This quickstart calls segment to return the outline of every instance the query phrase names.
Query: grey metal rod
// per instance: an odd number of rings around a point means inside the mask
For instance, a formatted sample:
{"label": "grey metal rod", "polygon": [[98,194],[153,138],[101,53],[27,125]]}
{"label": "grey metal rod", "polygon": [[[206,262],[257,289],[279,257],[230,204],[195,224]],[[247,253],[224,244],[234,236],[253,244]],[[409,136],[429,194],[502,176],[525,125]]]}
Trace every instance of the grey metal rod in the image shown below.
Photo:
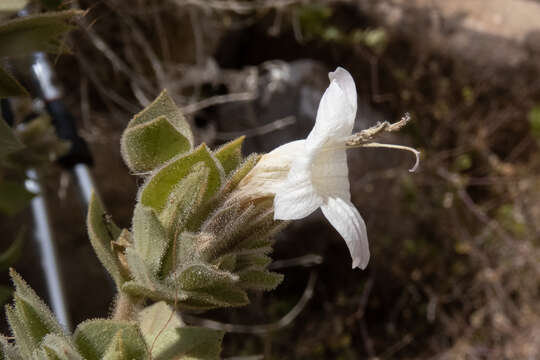
{"label": "grey metal rod", "polygon": [[71,323],[65,299],[65,293],[60,274],[58,259],[53,240],[53,234],[47,209],[45,200],[42,194],[42,189],[37,172],[33,169],[28,169],[27,174],[28,179],[25,182],[27,190],[37,194],[32,201],[31,206],[35,223],[34,228],[35,238],[40,250],[42,265],[45,275],[48,293],[53,311],[61,325],[68,331],[71,329]]}

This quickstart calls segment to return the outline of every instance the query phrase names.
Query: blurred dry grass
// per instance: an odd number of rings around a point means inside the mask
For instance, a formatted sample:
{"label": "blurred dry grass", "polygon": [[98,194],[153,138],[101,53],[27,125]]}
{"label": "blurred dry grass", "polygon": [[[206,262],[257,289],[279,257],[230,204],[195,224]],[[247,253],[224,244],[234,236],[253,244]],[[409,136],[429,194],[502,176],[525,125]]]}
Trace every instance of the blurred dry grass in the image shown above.
{"label": "blurred dry grass", "polygon": [[[400,138],[423,151],[420,171],[412,176],[405,172],[404,157],[388,158],[383,154],[351,152],[352,197],[367,221],[373,255],[367,272],[351,272],[346,250],[335,234],[316,219],[293,227],[287,236],[295,240],[278,242],[277,257],[286,258],[318,251],[324,258],[324,264],[313,267],[319,274],[313,298],[289,327],[259,335],[227,335],[224,355],[271,354],[271,358],[340,359],[540,359],[540,187],[538,146],[540,139],[534,135],[527,117],[540,98],[539,66],[532,60],[511,68],[492,68],[488,58],[481,69],[458,57],[441,54],[423,42],[421,33],[415,38],[383,26],[349,0],[314,6],[312,1],[138,1],[104,0],[98,3],[84,0],[77,5],[89,10],[73,40],[74,56],[59,59],[63,81],[69,91],[69,102],[81,120],[84,134],[96,153],[98,182],[113,214],[119,214],[121,223],[128,224],[131,204],[119,201],[133,195],[133,188],[109,180],[113,173],[127,173],[127,169],[107,165],[107,153],[118,151],[118,135],[131,116],[167,87],[197,128],[198,140],[217,143],[221,132],[208,110],[232,101],[248,101],[259,96],[257,84],[264,71],[263,60],[313,58],[332,68],[339,64],[352,71],[362,100],[389,119],[397,119],[408,110],[415,121]],[[269,298],[255,297],[254,306],[231,314],[213,313],[215,319],[246,324],[275,321],[293,307],[306,285],[307,270],[293,268],[285,270],[288,281]],[[377,44],[351,40],[352,35],[377,29],[387,36]]]}

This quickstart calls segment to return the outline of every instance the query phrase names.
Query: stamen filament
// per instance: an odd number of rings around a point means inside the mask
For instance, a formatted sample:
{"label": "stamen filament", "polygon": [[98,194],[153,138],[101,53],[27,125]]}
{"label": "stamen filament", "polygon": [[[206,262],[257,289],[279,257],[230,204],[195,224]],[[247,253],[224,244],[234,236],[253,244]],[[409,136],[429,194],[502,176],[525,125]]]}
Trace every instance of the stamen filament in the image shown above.
{"label": "stamen filament", "polygon": [[365,147],[389,148],[393,149],[409,151],[411,152],[415,155],[416,159],[415,163],[411,169],[409,169],[409,172],[415,172],[417,169],[419,165],[420,157],[420,152],[417,150],[411,147],[400,145],[392,144],[388,144],[373,142],[369,143],[361,144],[351,146],[351,145],[347,146],[348,148]]}

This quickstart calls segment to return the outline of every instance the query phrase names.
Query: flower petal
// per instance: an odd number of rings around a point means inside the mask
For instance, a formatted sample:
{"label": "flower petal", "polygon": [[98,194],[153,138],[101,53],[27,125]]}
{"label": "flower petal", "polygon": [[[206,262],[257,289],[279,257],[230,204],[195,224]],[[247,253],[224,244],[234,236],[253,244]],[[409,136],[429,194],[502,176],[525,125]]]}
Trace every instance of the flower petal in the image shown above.
{"label": "flower petal", "polygon": [[319,152],[313,162],[311,170],[312,172],[312,181],[318,193],[324,197],[339,197],[348,201],[350,200],[350,185],[348,175],[348,167],[346,150],[338,148],[337,149],[323,150]]}
{"label": "flower petal", "polygon": [[351,254],[353,261],[352,268],[359,267],[364,270],[367,265],[370,257],[366,226],[360,214],[351,202],[338,198],[330,197],[321,208],[324,215],[345,240]]}
{"label": "flower petal", "polygon": [[356,111],[357,105],[357,95],[356,88],[354,80],[349,72],[342,67],[338,67],[334,72],[329,73],[329,77],[330,81],[336,81],[340,88],[342,89],[351,105]]}
{"label": "flower petal", "polygon": [[352,132],[356,115],[357,104],[355,84],[348,72],[339,67],[336,71],[330,74],[331,82],[321,99],[318,110],[315,125],[313,129],[306,139],[306,144],[308,149],[314,152],[323,145],[327,143],[338,142],[342,141],[344,137],[349,136]]}
{"label": "flower petal", "polygon": [[304,176],[295,176],[291,177],[284,183],[282,185],[276,193],[274,200],[274,219],[285,220],[296,220],[308,216],[320,206],[323,202],[322,198],[315,190],[307,172]]}

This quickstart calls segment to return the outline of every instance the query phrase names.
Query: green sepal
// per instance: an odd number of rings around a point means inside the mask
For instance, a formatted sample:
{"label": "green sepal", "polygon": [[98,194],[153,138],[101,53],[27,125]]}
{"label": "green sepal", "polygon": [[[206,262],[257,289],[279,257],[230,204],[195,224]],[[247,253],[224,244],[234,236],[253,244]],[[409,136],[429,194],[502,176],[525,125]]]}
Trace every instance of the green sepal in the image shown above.
{"label": "green sepal", "polygon": [[240,286],[245,289],[260,290],[268,291],[276,288],[283,280],[284,276],[278,273],[261,270],[246,270],[239,273],[240,279]]}
{"label": "green sepal", "polygon": [[157,98],[153,102],[140,112],[133,117],[127,125],[127,130],[141,124],[149,122],[159,117],[165,116],[175,129],[188,139],[189,143],[193,146],[193,135],[189,126],[183,115],[176,105],[173,99],[169,96],[167,91],[163,90]]}
{"label": "green sepal", "polygon": [[[5,98],[19,96],[28,96],[29,94],[25,88],[12,76],[0,66],[0,99]],[[1,156],[3,152],[1,149],[3,149],[2,143],[0,139],[0,156]],[[3,136],[3,129],[0,129],[2,132],[2,138]]]}
{"label": "green sepal", "polygon": [[142,189],[139,196],[141,204],[154,208],[159,214],[165,207],[168,199],[174,188],[183,178],[189,174],[193,166],[201,161],[209,170],[205,193],[203,197],[203,201],[208,199],[219,190],[223,182],[223,170],[218,162],[205,144],[201,144],[200,146],[188,154],[179,156],[173,159],[155,172],[148,180]]}
{"label": "green sepal", "polygon": [[183,302],[188,306],[191,300],[212,307],[241,306],[248,304],[249,300],[245,292],[236,285],[238,281],[238,277],[231,273],[219,270],[215,267],[203,264],[192,264],[183,269],[178,276],[174,280],[183,291],[182,293],[187,296],[188,300]]}
{"label": "green sepal", "polygon": [[237,260],[236,264],[235,271],[239,272],[247,270],[261,270],[265,269],[273,260],[268,256],[263,253],[251,253],[247,254],[237,254]]}
{"label": "green sepal", "polygon": [[[0,159],[16,151],[18,151],[24,148],[24,145],[19,138],[18,138],[13,130],[0,115]],[[0,66],[0,98],[2,98],[2,70]]]}
{"label": "green sepal", "polygon": [[8,21],[0,25],[0,57],[5,57],[26,56],[38,51],[53,53],[58,53],[63,50],[61,37],[74,27],[69,23],[77,16],[83,14],[83,11],[70,10],[65,11],[45,13],[23,17]]}
{"label": "green sepal", "polygon": [[223,145],[214,152],[216,157],[220,162],[224,170],[226,176],[233,172],[241,164],[242,160],[242,153],[241,149],[245,136],[242,136],[238,138],[227,143]]}
{"label": "green sepal", "polygon": [[126,359],[131,359],[144,360],[149,358],[148,350],[143,337],[136,323],[132,322],[120,321],[105,319],[95,319],[82,322],[77,328],[73,336],[76,347],[86,360],[101,360],[108,350],[110,345],[114,343],[116,334],[121,333],[122,350]]}
{"label": "green sepal", "polygon": [[26,325],[23,321],[19,316],[14,306],[10,305],[6,305],[5,310],[7,321],[10,327],[12,334],[16,340],[17,344],[17,348],[22,358],[27,359],[31,358],[32,354],[36,347],[36,345],[29,333]]}
{"label": "green sepal", "polygon": [[214,263],[217,267],[221,270],[232,272],[235,270],[237,262],[237,255],[235,254],[230,253],[222,256],[217,259]]}
{"label": "green sepal", "polygon": [[143,260],[153,274],[157,276],[160,270],[163,258],[168,246],[168,237],[166,232],[152,208],[146,207],[138,203],[134,212],[132,233],[133,243],[133,248]]}
{"label": "green sepal", "polygon": [[183,232],[175,238],[176,245],[170,247],[168,254],[167,262],[164,264],[163,275],[169,274],[173,269],[192,263],[200,261],[200,252],[202,246],[216,239],[210,234],[203,233],[195,234],[188,232]]}
{"label": "green sepal", "polygon": [[163,115],[150,121],[146,122],[127,128],[124,132],[121,139],[121,153],[125,162],[132,172],[137,173],[141,173],[148,172],[160,166],[175,156],[179,155],[191,150],[192,146],[190,140],[176,129],[170,121]]}
{"label": "green sepal", "polygon": [[121,269],[121,264],[113,249],[112,242],[116,240],[121,233],[121,229],[111,220],[109,215],[105,211],[103,206],[98,196],[93,192],[88,209],[87,224],[90,241],[99,259],[114,280],[118,288],[121,288],[123,282],[127,281]]}
{"label": "green sepal", "polygon": [[164,208],[159,215],[160,220],[170,236],[174,236],[174,234],[181,230],[189,217],[202,201],[206,188],[209,172],[208,168],[201,162],[193,166],[189,174],[176,185],[171,192]]}
{"label": "green sepal", "polygon": [[[44,337],[43,342],[39,345],[41,353],[51,359],[58,360],[84,360],[82,356],[78,352],[75,347],[67,337],[53,334],[49,334]],[[38,359],[43,359],[38,354]]]}
{"label": "green sepal", "polygon": [[23,183],[8,181],[4,180],[0,180],[0,212],[1,212],[7,215],[12,216],[20,212],[26,208],[30,203],[36,194],[33,193],[27,190]]}
{"label": "green sepal", "polygon": [[186,229],[194,232],[199,230],[202,224],[210,215],[214,211],[221,205],[224,203],[229,196],[236,188],[239,183],[249,172],[256,164],[261,156],[252,153],[235,171],[231,173],[222,187],[219,192],[217,192],[214,197],[198,208],[195,214],[191,217],[186,226]]}

